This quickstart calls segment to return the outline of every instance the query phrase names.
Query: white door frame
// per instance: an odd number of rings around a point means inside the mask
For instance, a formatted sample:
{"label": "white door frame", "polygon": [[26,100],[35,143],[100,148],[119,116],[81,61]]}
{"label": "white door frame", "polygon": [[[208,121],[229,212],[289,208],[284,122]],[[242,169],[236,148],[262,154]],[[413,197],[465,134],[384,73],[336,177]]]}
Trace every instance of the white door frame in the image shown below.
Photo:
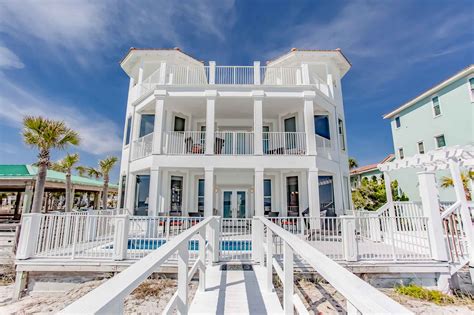
{"label": "white door frame", "polygon": [[220,214],[224,219],[224,193],[227,192],[232,192],[231,199],[231,210],[232,218],[237,218],[236,216],[237,196],[237,192],[245,192],[245,218],[248,218],[249,212],[249,196],[250,196],[248,188],[231,187],[229,188],[223,188],[221,189],[220,208],[221,214]]}

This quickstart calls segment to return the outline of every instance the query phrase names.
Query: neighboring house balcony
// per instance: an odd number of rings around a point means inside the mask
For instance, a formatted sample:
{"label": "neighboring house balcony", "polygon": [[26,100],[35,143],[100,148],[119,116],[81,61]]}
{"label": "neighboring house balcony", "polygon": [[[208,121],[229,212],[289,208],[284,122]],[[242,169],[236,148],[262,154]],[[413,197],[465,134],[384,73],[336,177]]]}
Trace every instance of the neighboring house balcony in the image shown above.
{"label": "neighboring house balcony", "polygon": [[256,61],[253,66],[216,66],[215,62],[210,61],[208,66],[202,65],[188,65],[170,64],[162,61],[158,66],[151,66],[140,68],[137,82],[133,82],[130,93],[131,101],[137,101],[153,93],[154,89],[162,89],[166,86],[178,86],[201,87],[208,89],[212,86],[265,86],[269,87],[276,86],[284,87],[303,86],[311,86],[330,99],[334,99],[334,89],[332,76],[323,70],[311,68],[308,64],[302,64],[299,66],[288,67],[274,66],[262,66]]}

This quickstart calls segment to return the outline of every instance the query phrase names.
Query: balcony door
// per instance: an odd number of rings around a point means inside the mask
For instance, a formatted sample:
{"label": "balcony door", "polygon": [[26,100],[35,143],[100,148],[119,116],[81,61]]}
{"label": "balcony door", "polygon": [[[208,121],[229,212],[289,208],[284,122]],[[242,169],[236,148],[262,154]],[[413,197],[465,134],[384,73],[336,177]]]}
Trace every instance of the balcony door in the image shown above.
{"label": "balcony door", "polygon": [[247,191],[242,189],[233,189],[231,190],[223,190],[222,195],[222,203],[223,201],[222,208],[223,212],[222,213],[223,218],[245,218],[247,213]]}
{"label": "balcony door", "polygon": [[296,123],[296,117],[292,117],[284,119],[284,130],[286,134],[285,135],[285,148],[288,149],[293,149],[297,146]]}

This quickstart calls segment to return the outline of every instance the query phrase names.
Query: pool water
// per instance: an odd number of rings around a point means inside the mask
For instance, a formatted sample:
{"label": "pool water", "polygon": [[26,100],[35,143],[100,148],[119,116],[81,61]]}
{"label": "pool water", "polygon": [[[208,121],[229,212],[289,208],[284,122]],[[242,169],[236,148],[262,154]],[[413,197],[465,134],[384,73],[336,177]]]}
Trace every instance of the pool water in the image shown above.
{"label": "pool water", "polygon": [[[158,248],[167,242],[163,239],[129,239],[127,248],[131,250],[153,250]],[[223,241],[220,241],[220,251],[251,251],[252,247],[251,245],[251,241],[247,240],[227,240]],[[199,242],[196,240],[191,240],[188,244],[188,250],[195,251],[199,249]],[[113,245],[108,245],[105,249],[113,249]]]}

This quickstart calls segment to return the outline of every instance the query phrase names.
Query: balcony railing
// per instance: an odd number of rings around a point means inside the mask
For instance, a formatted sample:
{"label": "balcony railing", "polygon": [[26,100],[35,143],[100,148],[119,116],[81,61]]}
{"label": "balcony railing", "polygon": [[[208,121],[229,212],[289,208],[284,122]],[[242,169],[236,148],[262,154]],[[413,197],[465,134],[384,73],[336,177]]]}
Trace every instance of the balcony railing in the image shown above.
{"label": "balcony railing", "polygon": [[166,136],[165,153],[172,155],[203,155],[205,152],[205,143],[206,133],[198,131],[185,131],[181,132],[175,131],[166,132]]}
{"label": "balcony railing", "polygon": [[332,149],[332,144],[331,140],[318,135],[315,135],[316,149],[318,154],[320,154],[326,157],[329,157],[331,153]]}
{"label": "balcony railing", "polygon": [[230,131],[220,131],[215,133],[215,154],[220,155],[254,155],[254,132]]}
{"label": "balcony railing", "polygon": [[153,148],[153,133],[151,133],[139,138],[132,143],[132,160],[140,159],[141,158],[146,157],[152,154]]}
{"label": "balcony railing", "polygon": [[307,151],[306,140],[306,136],[304,132],[264,132],[262,136],[263,136],[263,153],[266,155],[305,155]]}

